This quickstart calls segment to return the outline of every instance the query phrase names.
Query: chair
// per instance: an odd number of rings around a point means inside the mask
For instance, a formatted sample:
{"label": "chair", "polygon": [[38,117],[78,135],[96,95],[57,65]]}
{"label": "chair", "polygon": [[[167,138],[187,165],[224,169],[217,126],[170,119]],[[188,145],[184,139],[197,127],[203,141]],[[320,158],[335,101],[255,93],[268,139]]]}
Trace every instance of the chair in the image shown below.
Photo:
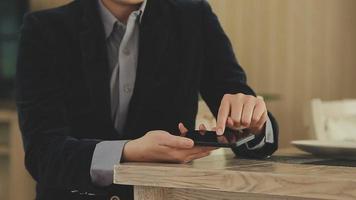
{"label": "chair", "polygon": [[356,141],[356,100],[325,101],[318,99],[313,99],[311,102],[311,111],[312,131],[317,139],[320,140],[347,141]]}

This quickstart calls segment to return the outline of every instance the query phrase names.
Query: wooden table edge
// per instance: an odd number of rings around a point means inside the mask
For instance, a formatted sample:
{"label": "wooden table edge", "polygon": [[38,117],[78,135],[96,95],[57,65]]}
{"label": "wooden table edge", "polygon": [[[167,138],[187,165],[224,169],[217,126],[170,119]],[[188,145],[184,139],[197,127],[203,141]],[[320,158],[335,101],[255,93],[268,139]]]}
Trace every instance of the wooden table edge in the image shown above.
{"label": "wooden table edge", "polygon": [[[343,178],[321,177],[312,177],[308,175],[296,175],[272,173],[267,174],[264,172],[239,171],[227,170],[222,171],[214,169],[205,169],[185,168],[161,166],[148,166],[142,165],[136,166],[132,163],[120,165],[116,165],[114,172],[114,184],[120,184],[140,186],[160,187],[169,188],[190,189],[228,192],[239,193],[249,193],[269,195],[297,197],[321,199],[352,199],[356,198],[356,180],[352,180]],[[340,188],[344,188],[343,194],[337,194],[335,187]],[[321,191],[314,191],[315,186],[321,189]],[[205,183],[212,183],[210,186]],[[191,175],[196,173],[196,177]],[[351,194],[350,198],[346,197]],[[267,184],[273,184],[273,188],[272,186]],[[219,183],[218,185],[214,181]],[[255,182],[260,181],[260,183]]]}

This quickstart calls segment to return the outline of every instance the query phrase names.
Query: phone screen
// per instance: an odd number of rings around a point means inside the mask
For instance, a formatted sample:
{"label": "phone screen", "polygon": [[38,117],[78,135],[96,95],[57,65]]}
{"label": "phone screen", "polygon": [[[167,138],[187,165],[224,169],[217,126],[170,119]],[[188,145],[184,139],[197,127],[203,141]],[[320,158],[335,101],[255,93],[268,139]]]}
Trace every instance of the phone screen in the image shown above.
{"label": "phone screen", "polygon": [[224,147],[228,148],[237,147],[250,141],[254,139],[255,135],[241,131],[226,130],[222,136],[217,136],[216,132],[214,131],[206,131],[203,133],[200,131],[193,130],[195,131],[189,131],[186,135],[186,137],[191,139],[193,140],[195,145],[200,146]]}

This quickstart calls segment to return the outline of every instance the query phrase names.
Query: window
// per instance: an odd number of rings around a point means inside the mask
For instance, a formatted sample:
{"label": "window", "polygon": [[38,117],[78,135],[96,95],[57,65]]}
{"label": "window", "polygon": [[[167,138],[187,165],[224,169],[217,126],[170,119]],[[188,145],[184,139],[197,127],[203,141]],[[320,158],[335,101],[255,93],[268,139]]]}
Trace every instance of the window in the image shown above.
{"label": "window", "polygon": [[0,3],[0,98],[8,97],[6,98],[13,97],[13,85],[15,73],[15,69],[17,57],[17,51],[19,36],[19,30],[22,23],[22,18],[28,7],[28,3],[27,0],[1,0]]}

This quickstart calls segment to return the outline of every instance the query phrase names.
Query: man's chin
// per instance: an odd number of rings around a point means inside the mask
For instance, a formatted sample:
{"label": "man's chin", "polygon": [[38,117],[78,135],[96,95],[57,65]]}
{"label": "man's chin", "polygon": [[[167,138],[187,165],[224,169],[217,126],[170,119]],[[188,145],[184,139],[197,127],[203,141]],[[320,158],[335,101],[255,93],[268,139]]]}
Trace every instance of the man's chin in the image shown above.
{"label": "man's chin", "polygon": [[119,4],[126,5],[136,5],[141,3],[145,0],[109,0],[111,1]]}

